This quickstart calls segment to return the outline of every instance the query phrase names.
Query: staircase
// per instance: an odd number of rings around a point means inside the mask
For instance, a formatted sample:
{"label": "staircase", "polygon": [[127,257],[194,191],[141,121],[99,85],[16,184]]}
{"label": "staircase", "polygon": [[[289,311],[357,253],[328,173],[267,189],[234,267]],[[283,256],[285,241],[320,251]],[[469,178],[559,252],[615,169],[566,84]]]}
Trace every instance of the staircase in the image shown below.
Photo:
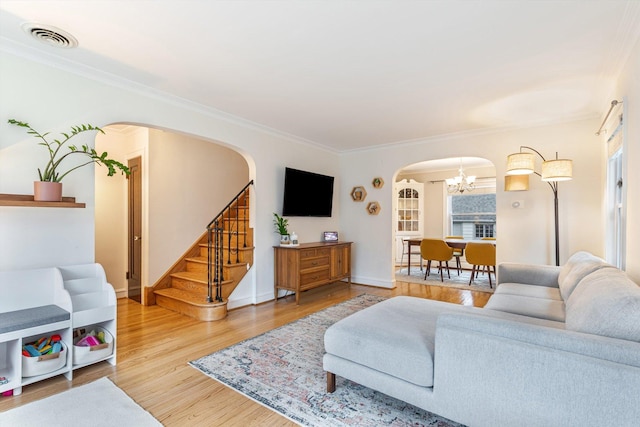
{"label": "staircase", "polygon": [[210,223],[204,233],[153,287],[153,296],[157,305],[203,321],[211,321],[223,319],[227,314],[227,301],[229,296],[240,282],[253,263],[253,230],[248,226],[249,210],[249,189],[254,181],[250,181]]}

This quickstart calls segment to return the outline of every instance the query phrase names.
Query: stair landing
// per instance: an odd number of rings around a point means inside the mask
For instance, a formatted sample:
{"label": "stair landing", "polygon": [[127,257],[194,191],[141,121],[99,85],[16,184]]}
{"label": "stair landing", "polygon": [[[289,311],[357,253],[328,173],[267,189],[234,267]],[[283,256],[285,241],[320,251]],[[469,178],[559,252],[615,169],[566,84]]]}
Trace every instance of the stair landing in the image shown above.
{"label": "stair landing", "polygon": [[161,306],[202,321],[213,321],[225,318],[227,314],[227,302],[215,302],[208,303],[203,295],[186,290],[174,288],[155,290],[156,298],[156,303]]}

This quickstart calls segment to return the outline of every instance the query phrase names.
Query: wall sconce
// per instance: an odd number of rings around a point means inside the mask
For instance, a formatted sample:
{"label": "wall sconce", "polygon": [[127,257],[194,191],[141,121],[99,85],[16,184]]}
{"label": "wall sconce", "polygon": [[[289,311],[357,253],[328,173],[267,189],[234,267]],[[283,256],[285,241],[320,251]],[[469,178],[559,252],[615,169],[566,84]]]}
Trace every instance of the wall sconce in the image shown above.
{"label": "wall sconce", "polygon": [[525,191],[529,190],[529,175],[506,175],[505,178],[505,186],[504,191]]}
{"label": "wall sconce", "polygon": [[[536,150],[527,146],[521,146],[518,153],[510,154],[507,158],[507,176],[505,176],[505,191],[521,191],[528,190],[529,186],[528,178],[530,174],[535,174],[541,177],[541,180],[547,182],[554,194],[555,243],[555,250],[556,266],[559,266],[559,230],[558,207],[558,182],[572,179],[572,160],[566,159],[559,159],[556,151],[556,159],[547,160]],[[541,173],[536,172],[534,168],[535,164],[535,153],[542,159]],[[532,152],[522,152],[523,149],[531,150]]]}

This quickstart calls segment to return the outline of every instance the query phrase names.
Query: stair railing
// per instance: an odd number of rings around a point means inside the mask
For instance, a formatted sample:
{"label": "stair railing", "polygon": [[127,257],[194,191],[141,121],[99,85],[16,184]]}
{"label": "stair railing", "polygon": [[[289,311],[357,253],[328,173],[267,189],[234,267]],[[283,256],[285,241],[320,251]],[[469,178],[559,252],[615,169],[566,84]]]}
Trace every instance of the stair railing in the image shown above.
{"label": "stair railing", "polygon": [[[224,280],[223,267],[225,263],[232,264],[231,257],[235,252],[235,262],[239,263],[240,247],[247,248],[248,215],[244,212],[241,216],[240,209],[248,207],[249,195],[249,187],[254,184],[252,179],[222,210],[207,226],[207,277],[208,285],[207,302],[214,302],[213,289],[215,285],[215,302],[223,302],[221,285]],[[226,262],[224,248],[225,232],[227,237],[227,251]],[[234,246],[232,236],[236,236]]]}

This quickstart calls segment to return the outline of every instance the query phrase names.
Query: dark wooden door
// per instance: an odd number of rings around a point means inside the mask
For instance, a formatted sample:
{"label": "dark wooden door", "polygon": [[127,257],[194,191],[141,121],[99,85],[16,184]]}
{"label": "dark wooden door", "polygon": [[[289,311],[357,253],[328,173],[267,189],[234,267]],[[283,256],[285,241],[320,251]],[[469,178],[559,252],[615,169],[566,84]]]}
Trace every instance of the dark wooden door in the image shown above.
{"label": "dark wooden door", "polygon": [[142,203],[142,187],[141,156],[128,160],[128,166],[130,170],[130,174],[128,178],[128,276],[128,297],[138,302],[141,302],[141,268],[142,246],[142,215],[141,211]]}

